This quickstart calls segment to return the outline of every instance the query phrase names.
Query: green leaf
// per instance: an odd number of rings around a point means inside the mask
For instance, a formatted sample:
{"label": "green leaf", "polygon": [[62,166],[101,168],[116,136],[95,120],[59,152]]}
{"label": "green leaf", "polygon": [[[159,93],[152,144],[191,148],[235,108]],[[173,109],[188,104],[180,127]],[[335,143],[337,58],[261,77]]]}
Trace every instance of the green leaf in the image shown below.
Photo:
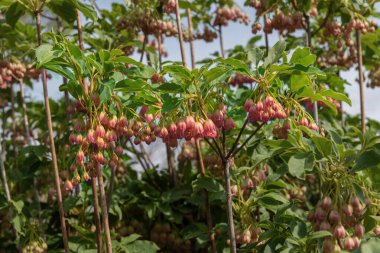
{"label": "green leaf", "polygon": [[217,181],[213,178],[207,177],[199,177],[192,182],[193,191],[196,192],[201,191],[199,190],[205,189],[210,192],[217,192],[222,191],[224,190],[222,185]]}
{"label": "green leaf", "polygon": [[251,61],[254,66],[257,67],[259,63],[262,59],[264,55],[264,50],[263,50],[259,48],[250,48],[248,51],[247,57],[249,61]]}
{"label": "green leaf", "polygon": [[289,173],[293,176],[297,177],[302,179],[304,175],[305,170],[311,171],[314,165],[314,158],[313,154],[310,152],[308,153],[299,153],[292,156],[290,158],[288,162]]}
{"label": "green leaf", "polygon": [[312,136],[311,138],[313,142],[316,146],[318,150],[322,155],[324,157],[328,157],[331,155],[332,151],[332,145],[331,141],[323,137],[316,136]]}
{"label": "green leaf", "polygon": [[71,0],[79,11],[83,13],[85,17],[86,17],[92,20],[92,21],[96,21],[97,19],[97,13],[93,6],[88,4],[86,4],[78,0]]}
{"label": "green leaf", "polygon": [[316,60],[316,55],[312,54],[311,53],[309,48],[297,48],[293,54],[290,60],[290,63],[297,64],[299,64],[307,67],[308,66],[314,64]]}
{"label": "green leaf", "polygon": [[126,237],[123,237],[120,242],[121,244],[125,244],[126,245],[135,241],[141,237],[141,235],[137,234],[133,233],[135,234],[132,234]]}
{"label": "green leaf", "polygon": [[355,164],[353,167],[353,171],[359,171],[374,167],[379,165],[380,163],[380,153],[377,149],[373,148],[370,149],[358,154],[356,159]]}
{"label": "green leaf", "polygon": [[137,240],[125,246],[126,252],[129,253],[137,253],[146,252],[153,253],[157,252],[160,248],[154,243],[150,241],[144,240]]}
{"label": "green leaf", "polygon": [[100,95],[99,95],[101,103],[105,103],[109,101],[111,97],[113,91],[115,87],[115,82],[112,80],[110,80],[110,81],[102,83],[100,83],[101,87]]}
{"label": "green leaf", "polygon": [[172,97],[167,94],[162,94],[161,96],[163,104],[162,111],[163,113],[168,112],[169,112],[175,109],[180,105],[181,101],[181,99],[177,97]]}
{"label": "green leaf", "polygon": [[11,202],[13,206],[16,210],[19,215],[21,213],[24,206],[24,202],[21,200],[15,201],[11,200]]}
{"label": "green leaf", "polygon": [[130,79],[125,79],[116,83],[115,87],[115,91],[119,91],[131,93],[129,92],[136,92],[144,90],[148,85],[146,82],[140,79],[136,80]]}
{"label": "green leaf", "polygon": [[237,70],[243,71],[245,73],[249,74],[250,71],[249,68],[246,63],[240,60],[233,58],[229,58],[225,59],[220,59],[220,61],[227,65],[234,67]]}
{"label": "green leaf", "polygon": [[76,17],[75,6],[72,1],[62,0],[56,0],[52,1],[49,1],[47,4],[48,9],[57,15],[63,20],[70,24],[75,22],[76,21]]}
{"label": "green leaf", "polygon": [[23,225],[22,216],[18,214],[19,215],[17,215],[13,218],[11,222],[12,222],[13,226],[18,233],[22,235],[24,235],[24,234],[22,230],[23,230]]}
{"label": "green leaf", "polygon": [[160,85],[156,88],[156,90],[169,93],[180,93],[184,91],[183,87],[181,85],[174,83],[164,83]]}
{"label": "green leaf", "polygon": [[184,240],[189,240],[195,238],[201,237],[205,235],[206,234],[207,236],[207,227],[205,224],[201,223],[194,223],[190,225],[189,225],[186,227],[181,231],[181,235],[182,235]]}
{"label": "green leaf", "polygon": [[354,253],[376,253],[380,252],[380,239],[378,238],[371,238],[367,241],[365,241],[361,243],[360,249],[357,249],[352,252]]}
{"label": "green leaf", "polygon": [[345,102],[349,105],[352,106],[351,101],[345,94],[331,90],[326,89],[319,92],[321,95],[325,96],[338,100]]}
{"label": "green leaf", "polygon": [[207,71],[204,75],[206,77],[206,81],[209,86],[212,86],[222,82],[232,75],[233,71],[234,70],[230,67],[226,66],[220,66],[220,65]]}
{"label": "green leaf", "polygon": [[332,234],[328,231],[318,231],[316,232],[310,233],[312,234],[307,237],[308,240],[313,240],[322,238],[332,236]]}
{"label": "green leaf", "polygon": [[163,67],[163,72],[168,74],[172,76],[173,78],[177,78],[182,80],[185,81],[191,81],[192,79],[192,75],[190,71],[185,67],[181,65],[168,65]]}
{"label": "green leaf", "polygon": [[14,27],[17,22],[21,16],[25,13],[25,9],[21,4],[16,1],[7,9],[7,10],[5,13],[5,17],[6,21],[10,26]]}
{"label": "green leaf", "polygon": [[145,65],[129,57],[125,56],[122,56],[118,57],[112,60],[115,62],[123,63],[127,64],[131,64],[139,67],[141,68],[145,67],[143,66]]}
{"label": "green leaf", "polygon": [[50,44],[43,44],[37,48],[36,51],[36,56],[39,66],[41,66],[55,58],[57,56],[53,50],[53,46]]}
{"label": "green leaf", "polygon": [[269,49],[268,56],[265,58],[264,63],[264,67],[268,67],[267,66],[277,62],[281,57],[286,48],[286,44],[284,40],[280,40],[271,48]]}

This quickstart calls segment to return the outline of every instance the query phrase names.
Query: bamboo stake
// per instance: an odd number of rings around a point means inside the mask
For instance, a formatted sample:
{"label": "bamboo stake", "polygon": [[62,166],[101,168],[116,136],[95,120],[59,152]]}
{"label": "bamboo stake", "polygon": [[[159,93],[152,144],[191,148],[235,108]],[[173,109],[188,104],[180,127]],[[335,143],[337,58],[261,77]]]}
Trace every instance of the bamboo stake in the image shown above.
{"label": "bamboo stake", "polygon": [[[61,227],[63,240],[65,252],[69,253],[68,242],[68,237],[67,233],[63,207],[62,200],[62,196],[59,178],[59,172],[56,154],[55,148],[54,137],[52,125],[49,100],[48,93],[47,83],[46,70],[45,69],[41,69],[42,74],[42,78],[44,98],[45,107],[49,136],[52,160],[55,178],[55,183],[57,194],[57,198]],[[42,43],[41,22],[41,16],[40,12],[36,12],[36,24],[38,39],[38,43],[39,47]]]}
{"label": "bamboo stake", "polygon": [[224,58],[225,56],[224,49],[223,36],[222,31],[222,27],[223,26],[219,25],[218,34],[219,32],[219,39],[220,45],[221,57]]}
{"label": "bamboo stake", "polygon": [[183,36],[181,24],[181,19],[179,11],[179,5],[178,0],[176,0],[176,5],[175,9],[176,13],[176,17],[178,33],[179,40],[181,53],[182,62],[185,67],[187,66],[185,52],[183,40]]}
{"label": "bamboo stake", "polygon": [[363,134],[365,133],[366,129],[365,117],[364,90],[364,80],[363,71],[362,52],[360,35],[360,31],[356,29],[356,39],[357,49],[358,67],[359,81],[360,101],[361,123],[361,130]]}

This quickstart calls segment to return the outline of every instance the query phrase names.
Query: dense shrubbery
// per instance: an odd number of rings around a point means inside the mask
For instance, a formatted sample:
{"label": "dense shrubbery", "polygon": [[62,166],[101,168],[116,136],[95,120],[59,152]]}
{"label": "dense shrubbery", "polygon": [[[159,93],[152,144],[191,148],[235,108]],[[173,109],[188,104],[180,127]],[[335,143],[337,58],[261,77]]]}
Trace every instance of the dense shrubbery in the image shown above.
{"label": "dense shrubbery", "polygon": [[[319,1],[246,1],[245,5],[255,8],[255,16],[250,17],[232,1],[129,1],[125,4],[112,4],[111,10],[96,10],[96,2],[88,3],[75,0],[50,1],[36,0],[19,0],[0,3],[0,9],[4,15],[0,27],[0,44],[3,52],[0,64],[0,103],[2,118],[1,157],[2,187],[0,198],[0,252],[227,252],[376,252],[380,250],[379,185],[379,123],[365,118],[364,107],[359,117],[352,117],[342,112],[342,103],[352,104],[345,92],[346,81],[340,78],[339,71],[358,66],[361,99],[363,102],[363,63],[370,72],[369,86],[376,87],[379,51],[376,24],[371,18],[375,13],[375,2]],[[222,31],[230,22],[252,25],[252,34],[263,33],[266,43],[264,47],[254,46],[262,37],[254,36],[247,45],[224,51]],[[209,42],[220,39],[220,54],[195,64],[193,40]],[[178,37],[183,62],[163,61],[171,53],[164,48],[165,37]],[[51,75],[61,76],[63,99],[56,101],[47,99]],[[43,84],[45,103],[28,99],[23,86],[33,87],[40,78]],[[151,160],[149,148],[166,150],[166,166],[159,168],[159,161]],[[284,38],[269,48],[267,34],[277,32]],[[185,43],[190,43],[191,59],[186,59]],[[47,21],[47,27],[41,26],[41,19]],[[81,24],[81,14],[86,19],[85,25]],[[188,20],[188,27],[182,25],[184,19]]]}

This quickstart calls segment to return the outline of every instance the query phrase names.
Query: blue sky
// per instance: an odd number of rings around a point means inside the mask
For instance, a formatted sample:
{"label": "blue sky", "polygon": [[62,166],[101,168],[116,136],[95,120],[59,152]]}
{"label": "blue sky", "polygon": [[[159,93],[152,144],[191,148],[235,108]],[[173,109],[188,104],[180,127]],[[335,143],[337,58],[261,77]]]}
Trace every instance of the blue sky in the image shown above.
{"label": "blue sky", "polygon": [[[250,26],[246,26],[241,24],[231,22],[228,26],[223,28],[224,46],[226,50],[237,45],[245,45],[252,36],[251,30]],[[341,72],[341,76],[348,81],[351,85],[346,87],[346,89],[352,102],[352,106],[344,104],[344,110],[350,114],[357,114],[360,112],[359,91],[359,87],[356,81],[358,75],[354,68],[348,71]],[[380,111],[377,106],[377,99],[380,98],[380,89],[375,89],[365,88],[365,108],[367,117],[378,120],[380,121]],[[204,59],[220,49],[218,40],[211,43],[207,43],[200,41],[195,42],[196,61]],[[178,39],[176,38],[165,39],[164,45],[169,54],[168,60],[181,60]],[[60,77],[55,75],[49,82],[49,96],[54,99],[60,98],[63,94],[59,92],[58,88],[62,81]],[[42,84],[37,82],[34,86],[33,98],[42,100]],[[125,0],[115,0],[111,1],[107,0],[98,0],[97,2],[100,8],[109,8],[113,2],[121,3]],[[254,19],[254,10],[251,8],[244,8],[242,0],[238,0],[237,3],[251,18],[251,20]],[[269,36],[269,46],[274,45],[279,39],[278,33],[275,32]],[[190,59],[190,52],[189,45],[186,43],[186,56],[189,63]],[[187,20],[181,20],[185,27],[187,24]],[[265,40],[261,40],[257,45],[263,45]],[[138,59],[138,55],[133,55],[134,58]]]}

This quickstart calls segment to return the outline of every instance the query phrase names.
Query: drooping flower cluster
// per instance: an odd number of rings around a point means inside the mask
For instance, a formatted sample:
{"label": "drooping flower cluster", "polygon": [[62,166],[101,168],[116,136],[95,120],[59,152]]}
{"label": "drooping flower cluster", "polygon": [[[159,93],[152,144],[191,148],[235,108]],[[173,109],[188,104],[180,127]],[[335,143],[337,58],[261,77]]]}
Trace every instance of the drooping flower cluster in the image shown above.
{"label": "drooping flower cluster", "polygon": [[[339,101],[329,97],[326,97],[326,99],[330,102],[336,107],[337,111],[340,111],[341,109],[341,105]],[[303,102],[305,103],[306,110],[311,111],[313,111],[314,107],[314,104],[311,99],[307,99]],[[318,101],[317,104],[318,107],[326,108],[327,106],[324,102],[320,101]]]}
{"label": "drooping flower cluster", "polygon": [[204,33],[199,32],[199,31],[195,34],[194,39],[203,40],[206,42],[211,42],[215,40],[218,36],[216,32],[212,31],[208,26],[205,26],[203,32]]}
{"label": "drooping flower cluster", "polygon": [[165,4],[163,5],[162,9],[165,13],[169,14],[171,13],[175,13],[176,3],[176,1],[174,0],[167,0]]}
{"label": "drooping flower cluster", "polygon": [[368,74],[369,82],[367,82],[367,87],[373,88],[372,89],[380,86],[380,65],[376,64],[377,65],[372,66]]}
{"label": "drooping flower cluster", "polygon": [[285,120],[281,126],[281,123],[277,123],[274,127],[272,131],[274,135],[276,138],[281,139],[287,139],[288,137],[288,131],[290,128],[290,122],[289,120]]}
{"label": "drooping flower cluster", "polygon": [[248,15],[241,11],[239,8],[234,7],[232,8],[218,8],[216,11],[216,16],[214,22],[214,26],[222,25],[223,26],[227,26],[229,21],[237,22],[237,21],[246,25],[250,24],[249,23],[249,20]]}
{"label": "drooping flower cluster", "polygon": [[289,33],[291,33],[298,29],[303,29],[303,16],[301,12],[289,13],[291,14],[285,15],[281,10],[277,9],[276,12],[272,18],[267,17],[264,22],[264,31],[267,33],[272,33],[274,28],[276,31],[277,29],[280,33],[284,33],[286,31]]}
{"label": "drooping flower cluster", "polygon": [[337,21],[326,23],[324,27],[323,33],[324,37],[321,43],[329,42],[329,40],[333,40],[333,45],[331,49],[327,50],[320,56],[318,60],[318,64],[323,67],[334,66],[336,65],[341,66],[348,68],[352,67],[357,61],[357,53],[353,37],[353,33],[355,30],[360,32],[364,34],[368,32],[375,32],[375,24],[374,20],[369,23],[366,21],[356,20],[352,19],[347,25],[343,25]]}
{"label": "drooping flower cluster", "polygon": [[287,115],[281,104],[280,104],[276,101],[271,96],[267,96],[263,101],[259,101],[255,104],[252,99],[247,99],[244,106],[245,110],[248,114],[248,118],[251,123],[256,122],[261,122],[265,123],[271,120],[278,119],[284,119],[288,116]]}
{"label": "drooping flower cluster", "polygon": [[236,127],[235,123],[233,119],[227,116],[226,106],[221,105],[215,112],[208,115],[207,119],[200,118],[196,121],[192,115],[189,115],[185,118],[179,119],[176,123],[172,122],[165,126],[156,128],[156,132],[157,136],[161,137],[164,143],[167,143],[171,147],[178,147],[178,139],[184,139],[190,141],[193,137],[194,139],[205,138],[217,138],[221,129],[228,131],[233,129]]}
{"label": "drooping flower cluster", "polygon": [[229,82],[230,85],[235,86],[239,86],[245,84],[249,84],[253,83],[253,79],[249,77],[245,76],[241,74],[237,74],[233,76]]}
{"label": "drooping flower cluster", "polygon": [[358,197],[354,196],[350,199],[349,203],[343,204],[343,206],[337,206],[330,197],[326,196],[318,202],[315,210],[310,212],[308,216],[308,220],[313,223],[314,231],[328,231],[332,233],[333,237],[326,238],[323,243],[323,252],[328,253],[342,250],[340,246],[342,246],[346,250],[352,250],[360,246],[361,239],[365,233],[365,229],[362,223],[362,218],[366,210],[370,205],[369,199],[367,199],[365,204],[361,203]]}
{"label": "drooping flower cluster", "polygon": [[[133,143],[137,145],[144,141],[147,144],[156,141],[156,136],[154,133],[156,127],[153,121],[157,115],[150,114],[147,107],[143,107],[140,111],[140,117],[128,120],[125,116],[121,116],[111,115],[104,111],[99,112],[98,116],[86,122],[81,118],[74,121],[74,132],[70,133],[69,140],[71,144],[80,145],[76,154],[75,161],[70,167],[75,176],[72,181],[66,181],[64,188],[69,191],[80,182],[81,178],[78,171],[79,167],[83,171],[82,176],[84,180],[88,180],[90,176],[96,176],[98,168],[107,164],[111,168],[115,168],[118,164],[119,158],[124,152],[123,146],[127,140],[133,139]],[[80,101],[75,101],[75,112],[87,113],[87,111]],[[93,95],[92,100],[97,109],[100,103],[99,96]]]}
{"label": "drooping flower cluster", "polygon": [[[41,73],[41,71],[33,68],[31,64],[27,66],[21,63],[13,63],[5,60],[1,60],[0,63],[0,89],[4,89],[10,84],[17,82],[26,78],[30,78],[33,79],[38,80],[39,77]],[[48,78],[51,78],[51,75],[47,75]]]}
{"label": "drooping flower cluster", "polygon": [[242,195],[248,198],[252,190],[260,184],[260,183],[265,181],[269,172],[269,168],[266,164],[254,170],[248,175],[242,177],[242,180],[239,185],[232,185],[231,188],[231,193],[234,197],[235,196],[239,193],[239,188],[240,186],[240,191]]}

